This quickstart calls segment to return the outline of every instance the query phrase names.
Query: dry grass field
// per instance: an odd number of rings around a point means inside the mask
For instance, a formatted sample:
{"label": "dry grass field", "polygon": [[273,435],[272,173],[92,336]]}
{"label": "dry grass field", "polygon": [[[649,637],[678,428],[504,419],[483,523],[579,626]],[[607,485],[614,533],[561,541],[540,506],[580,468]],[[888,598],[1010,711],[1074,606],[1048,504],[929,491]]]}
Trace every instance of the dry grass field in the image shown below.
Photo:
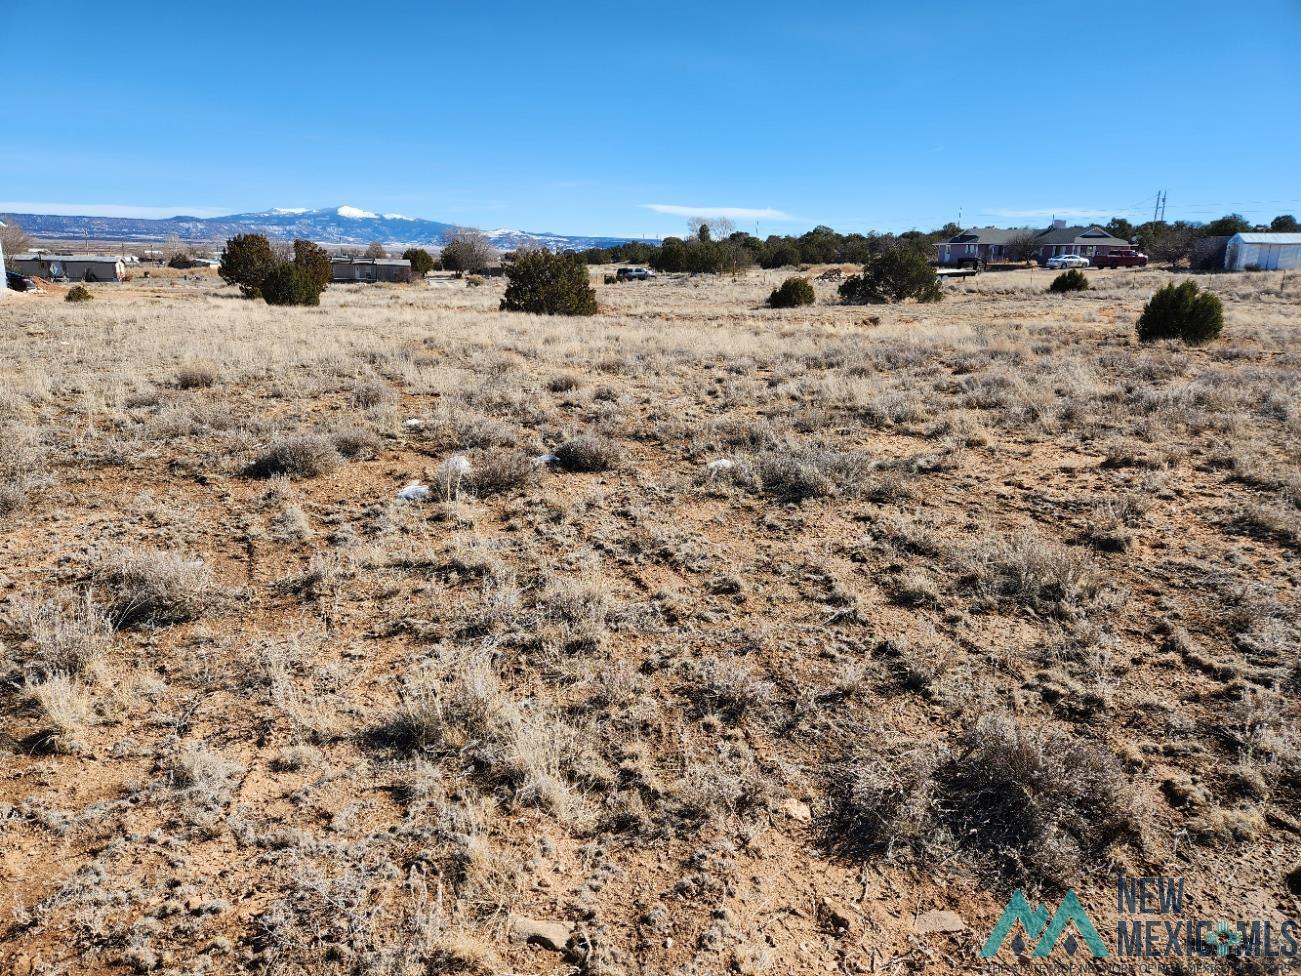
{"label": "dry grass field", "polygon": [[[1226,301],[1226,333],[1208,348],[1136,344],[1133,322],[1166,271],[1090,272],[1094,291],[1049,297],[1047,271],[981,275],[930,306],[841,307],[824,283],[816,307],[777,312],[760,307],[780,273],[598,286],[601,315],[580,321],[498,313],[501,284],[330,288],[318,308],[268,308],[205,276],[94,287],[86,305],[21,295],[0,304],[0,966],[2,974],[239,973],[416,976],[444,972],[659,974],[959,971],[969,966],[1013,887],[1056,898],[1073,886],[1106,931],[1117,873],[1183,875],[1199,915],[1301,916],[1301,780],[1301,404],[1301,275],[1257,274],[1202,279]],[[430,489],[417,501],[396,497],[414,482]]]}

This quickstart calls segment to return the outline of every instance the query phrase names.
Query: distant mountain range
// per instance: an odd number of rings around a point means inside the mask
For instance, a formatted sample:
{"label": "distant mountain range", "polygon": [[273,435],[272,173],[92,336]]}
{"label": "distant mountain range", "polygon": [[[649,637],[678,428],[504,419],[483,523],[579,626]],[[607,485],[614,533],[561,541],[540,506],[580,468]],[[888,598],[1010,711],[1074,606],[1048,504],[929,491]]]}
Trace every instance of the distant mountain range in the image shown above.
{"label": "distant mountain range", "polygon": [[[322,244],[364,245],[377,241],[385,245],[440,246],[457,225],[396,214],[379,214],[349,206],[324,209],[279,208],[266,211],[207,218],[180,216],[164,219],[0,213],[0,220],[19,224],[26,232],[36,238],[138,243],[161,242],[174,235],[186,242],[221,242],[239,233],[260,233],[272,239],[308,239]],[[543,245],[555,250],[579,250],[595,247],[606,247],[625,242],[627,238],[571,236],[503,228],[483,231],[497,249],[510,250],[526,244]]]}

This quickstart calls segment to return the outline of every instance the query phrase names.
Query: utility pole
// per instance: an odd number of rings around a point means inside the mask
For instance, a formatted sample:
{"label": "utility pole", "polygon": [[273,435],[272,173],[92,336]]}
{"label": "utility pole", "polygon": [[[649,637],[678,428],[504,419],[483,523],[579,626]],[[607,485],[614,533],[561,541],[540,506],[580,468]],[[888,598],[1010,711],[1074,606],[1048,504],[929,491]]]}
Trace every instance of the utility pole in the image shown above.
{"label": "utility pole", "polygon": [[1167,192],[1161,189],[1156,196],[1156,202],[1154,206],[1153,223],[1163,221],[1165,216],[1165,211]]}

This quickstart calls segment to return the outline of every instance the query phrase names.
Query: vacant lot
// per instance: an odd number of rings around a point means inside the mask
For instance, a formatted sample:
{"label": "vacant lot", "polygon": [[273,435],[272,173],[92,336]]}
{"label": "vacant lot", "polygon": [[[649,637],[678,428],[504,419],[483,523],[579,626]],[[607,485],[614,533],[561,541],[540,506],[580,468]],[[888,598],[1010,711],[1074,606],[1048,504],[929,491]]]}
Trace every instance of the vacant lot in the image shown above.
{"label": "vacant lot", "polygon": [[[241,300],[209,278],[98,287],[88,305],[18,295],[0,309],[0,973],[315,973],[407,976],[444,971],[634,973],[933,971],[967,967],[1013,887],[1055,898],[1073,886],[1106,931],[1116,873],[1183,875],[1200,917],[1299,916],[1301,821],[1301,565],[1301,277],[1263,274],[1206,279],[1227,305],[1225,337],[1205,349],[1135,343],[1133,321],[1166,272],[1091,272],[1092,292],[1048,297],[1045,271],[982,275],[933,306],[842,308],[822,283],[817,306],[775,313],[759,305],[782,275],[662,280],[597,289],[603,314],[579,321],[497,313],[500,286],[330,288],[319,309],[277,309]],[[936,933],[916,918],[935,909],[959,914]]]}

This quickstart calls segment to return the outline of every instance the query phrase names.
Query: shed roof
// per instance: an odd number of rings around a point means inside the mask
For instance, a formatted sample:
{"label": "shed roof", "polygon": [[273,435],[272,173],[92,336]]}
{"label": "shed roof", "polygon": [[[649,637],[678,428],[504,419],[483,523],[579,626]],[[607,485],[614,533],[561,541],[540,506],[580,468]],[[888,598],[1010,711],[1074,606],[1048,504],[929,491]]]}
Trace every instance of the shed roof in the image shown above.
{"label": "shed roof", "polygon": [[1244,243],[1263,244],[1301,244],[1301,233],[1280,233],[1248,232],[1235,234],[1234,237]]}

